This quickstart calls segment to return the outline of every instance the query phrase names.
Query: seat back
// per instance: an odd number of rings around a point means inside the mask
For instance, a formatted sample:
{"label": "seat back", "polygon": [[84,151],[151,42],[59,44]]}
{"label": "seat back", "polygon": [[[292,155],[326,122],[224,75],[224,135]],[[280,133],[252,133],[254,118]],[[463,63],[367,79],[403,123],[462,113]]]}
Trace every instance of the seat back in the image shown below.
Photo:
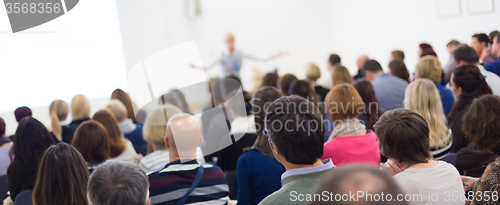
{"label": "seat back", "polygon": [[451,164],[455,166],[457,158],[457,154],[452,152],[450,153],[442,159],[441,160]]}
{"label": "seat back", "polygon": [[32,190],[25,190],[18,194],[15,199],[15,205],[32,205]]}
{"label": "seat back", "polygon": [[4,176],[0,176],[0,201],[4,199],[8,196],[7,192],[9,191],[9,183],[7,181],[7,175],[2,175]]}

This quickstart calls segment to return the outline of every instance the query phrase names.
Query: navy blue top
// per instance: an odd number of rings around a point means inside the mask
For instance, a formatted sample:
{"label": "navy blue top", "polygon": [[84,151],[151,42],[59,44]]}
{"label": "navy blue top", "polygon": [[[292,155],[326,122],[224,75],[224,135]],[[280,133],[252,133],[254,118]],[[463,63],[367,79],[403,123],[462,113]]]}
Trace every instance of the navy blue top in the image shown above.
{"label": "navy blue top", "polygon": [[143,125],[139,123],[135,123],[136,127],[136,129],[130,133],[129,134],[125,134],[124,137],[130,140],[133,145],[136,152],[141,154],[145,156],[147,153],[147,142],[144,140],[143,135]]}
{"label": "navy blue top", "polygon": [[438,83],[435,83],[436,87],[439,92],[442,103],[444,114],[445,112],[445,116],[449,116],[448,115],[454,103],[454,96],[451,90],[442,85]]}
{"label": "navy blue top", "polygon": [[494,73],[498,75],[499,77],[500,75],[500,59],[499,57],[496,61],[489,63],[485,64],[484,67],[486,70]]}
{"label": "navy blue top", "polygon": [[256,150],[249,150],[240,156],[238,160],[236,169],[237,171],[238,191],[237,200],[239,205],[253,204],[256,205],[266,197],[281,188],[281,175],[286,171],[283,165],[276,160],[263,154]]}

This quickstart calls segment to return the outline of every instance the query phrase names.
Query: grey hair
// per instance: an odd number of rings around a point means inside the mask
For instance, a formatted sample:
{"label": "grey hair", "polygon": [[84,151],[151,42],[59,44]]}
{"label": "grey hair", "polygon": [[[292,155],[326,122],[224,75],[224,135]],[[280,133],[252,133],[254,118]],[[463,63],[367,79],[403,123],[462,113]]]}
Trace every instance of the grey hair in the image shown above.
{"label": "grey hair", "polygon": [[91,205],[109,205],[116,204],[139,205],[146,205],[149,196],[149,181],[145,172],[137,165],[127,162],[118,161],[114,160],[110,160],[99,166],[94,170],[89,179],[87,193],[88,200]]}

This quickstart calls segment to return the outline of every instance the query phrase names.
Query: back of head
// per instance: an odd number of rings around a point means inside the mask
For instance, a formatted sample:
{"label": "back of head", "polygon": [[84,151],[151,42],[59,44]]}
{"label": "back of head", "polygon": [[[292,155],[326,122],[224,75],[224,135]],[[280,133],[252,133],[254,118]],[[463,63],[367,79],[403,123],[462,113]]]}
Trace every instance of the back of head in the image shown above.
{"label": "back of head", "polygon": [[337,64],[333,67],[332,74],[332,86],[334,86],[343,83],[347,83],[349,84],[353,82],[353,79],[348,70],[346,67],[339,64]]}
{"label": "back of head", "polygon": [[463,122],[462,129],[467,138],[477,146],[475,148],[487,150],[497,155],[500,155],[500,139],[498,135],[500,131],[500,97],[493,95],[485,95],[474,100],[470,107],[463,116]]}
{"label": "back of head", "polygon": [[[311,89],[311,85],[308,81],[302,80],[295,80],[297,81],[293,81],[290,86],[289,91],[290,94],[300,96],[307,99],[310,98],[310,93],[314,90]],[[310,100],[312,99],[308,99]]]}
{"label": "back of head", "polygon": [[407,68],[405,64],[402,60],[394,60],[390,62],[388,66],[392,75],[400,78],[406,81],[410,82],[410,76]]}
{"label": "back of head", "polygon": [[489,37],[487,34],[483,33],[476,33],[478,34],[474,34],[472,37],[472,38],[476,38],[479,43],[485,43],[486,45],[490,42]]}
{"label": "back of head", "polygon": [[374,124],[378,121],[380,111],[379,110],[378,103],[374,89],[373,84],[372,86],[371,82],[364,78],[362,78],[357,80],[353,83],[353,87],[356,89],[360,96],[363,101],[365,107],[364,111],[369,115],[369,121],[367,125],[366,124],[367,128],[372,129]]}
{"label": "back of head", "polygon": [[117,88],[119,89],[116,89],[112,92],[111,99],[116,99],[122,102],[125,106],[127,110],[128,118],[132,119],[134,123],[136,123],[138,122],[135,117],[135,114],[132,101],[130,97],[126,92],[121,89]]}
{"label": "back of head", "polygon": [[421,57],[428,56],[428,55],[437,57],[437,55],[433,49],[433,48],[430,44],[424,43],[423,43],[419,45],[419,49],[420,48],[422,52],[420,56]]}
{"label": "back of head", "polygon": [[167,132],[166,136],[168,139],[168,146],[175,149],[181,160],[185,159],[187,160],[196,159],[196,148],[201,145],[202,140],[201,127],[200,123],[191,115],[186,113],[183,113],[172,116],[167,123]]}
{"label": "back of head", "polygon": [[75,120],[79,120],[88,118],[90,114],[90,106],[88,100],[84,95],[80,94],[73,96],[71,103],[71,107],[72,119]]}
{"label": "back of head", "polygon": [[16,121],[19,122],[25,117],[30,116],[31,118],[32,114],[32,113],[31,109],[25,106],[21,107],[19,107],[15,110],[14,114],[15,114]]}
{"label": "back of head", "polygon": [[252,148],[256,149],[267,156],[274,157],[267,138],[266,136],[263,136],[262,132],[264,129],[265,109],[273,102],[282,96],[282,94],[276,88],[268,86],[265,87],[263,87],[254,93],[251,101],[252,107],[252,113],[254,116],[257,133],[258,136]]}
{"label": "back of head", "polygon": [[149,183],[148,178],[144,171],[137,165],[131,163],[112,160],[100,165],[91,175],[89,180],[87,194],[90,204],[95,205],[112,205],[116,204],[139,205],[146,205],[148,202],[148,195]]}
{"label": "back of head", "polygon": [[453,106],[448,116],[448,121],[452,122],[452,118],[455,114],[464,110],[471,104],[474,99],[479,97],[485,94],[492,94],[492,91],[478,67],[471,65],[464,65],[454,69],[450,84],[457,89],[461,88],[462,92],[460,96]]}
{"label": "back of head", "polygon": [[92,120],[94,120],[102,124],[105,128],[108,136],[108,140],[110,147],[110,153],[109,153],[111,158],[117,157],[119,155],[125,150],[125,144],[117,121],[115,117],[114,118],[114,114],[107,110],[101,110],[97,112],[96,112],[92,118]]}
{"label": "back of head", "polygon": [[159,104],[170,104],[174,105],[186,113],[191,113],[188,105],[184,95],[181,90],[177,89],[172,89],[167,93],[161,96],[160,101],[159,99]]}
{"label": "back of head", "polygon": [[[407,201],[390,200],[386,197],[382,200],[380,200],[380,196],[390,196],[395,197],[399,195],[403,195],[403,193],[394,180],[384,171],[372,166],[360,165],[354,165],[352,166],[343,167],[337,170],[328,173],[317,183],[313,193],[315,195],[321,196],[325,193],[330,196],[334,196],[334,198],[328,198],[328,200],[320,200],[309,203],[311,205],[316,205],[331,204],[335,199],[335,204],[344,205],[406,205]],[[360,199],[355,201],[345,200],[336,200],[340,196],[346,195],[348,196],[354,193],[361,195],[359,192],[363,193],[364,197],[357,198]],[[373,197],[378,195],[379,199],[378,201],[376,197]]]}
{"label": "back of head", "polygon": [[427,79],[418,79],[408,85],[405,92],[404,107],[413,111],[417,113],[423,117],[428,123],[430,131],[430,146],[434,148],[439,148],[443,147],[447,145],[449,140],[449,135],[445,117],[439,92],[433,82]]}
{"label": "back of head", "polygon": [[6,129],[6,125],[4,119],[0,117],[0,138],[1,138],[5,137]]}
{"label": "back of head", "polygon": [[493,37],[494,37],[499,34],[500,34],[500,31],[495,30],[491,32],[490,33],[489,35],[490,43],[494,42],[493,41]]}
{"label": "back of head", "polygon": [[112,99],[108,105],[106,105],[106,109],[112,112],[115,116],[117,121],[120,122],[124,120],[125,120],[125,116],[127,116],[127,110],[124,104],[120,101],[116,99]]}
{"label": "back of head", "polygon": [[85,161],[91,164],[97,164],[101,163],[105,161],[109,158],[109,153],[110,147],[108,141],[108,136],[106,130],[102,124],[94,120],[82,122],[76,130],[73,138],[71,143],[82,155]]}
{"label": "back of head", "polygon": [[87,194],[87,184],[89,176],[89,172],[86,164],[81,154],[73,147],[65,143],[59,143],[48,148],[41,160],[36,181],[33,192],[33,204],[38,205],[60,204],[83,205],[88,205]]}
{"label": "back of head", "polygon": [[360,96],[356,90],[353,86],[349,84],[343,83],[335,86],[330,90],[325,99],[325,102],[330,119],[336,123],[340,123],[340,121],[346,120],[350,120],[356,117],[356,115],[363,112],[364,104]]}
{"label": "back of head", "polygon": [[400,108],[388,111],[384,113],[374,127],[380,143],[382,153],[389,159],[393,159],[399,163],[407,163],[411,165],[419,163],[425,163],[432,157],[429,150],[430,149],[429,134],[429,128],[427,123],[423,117],[413,111]]}
{"label": "back of head", "polygon": [[[287,96],[291,94],[292,93],[289,93],[290,86],[292,82],[298,80],[298,79],[295,75],[291,74],[285,74],[279,79],[279,83],[278,88],[282,90],[283,95]],[[273,85],[272,87],[274,87]]]}
{"label": "back of head", "polygon": [[335,54],[331,54],[329,57],[328,61],[330,64],[331,65],[339,64],[341,63],[341,59],[339,55]]}
{"label": "back of head", "polygon": [[460,45],[454,50],[452,55],[453,55],[455,62],[457,62],[457,64],[461,61],[466,62],[464,63],[474,65],[478,63],[479,63],[479,56],[477,52],[471,47],[467,45]]}
{"label": "back of head", "polygon": [[311,63],[306,66],[306,79],[311,81],[316,82],[321,76],[321,72],[318,66],[313,63]]}
{"label": "back of head", "polygon": [[62,141],[62,129],[60,123],[60,121],[62,121],[66,120],[67,115],[69,111],[69,110],[68,106],[66,102],[62,100],[54,100],[49,106],[49,112],[51,119],[51,126],[53,134],[54,134],[59,141]]}
{"label": "back of head", "polygon": [[[32,167],[32,168],[37,166],[39,161],[46,149],[55,143],[55,142],[52,136],[41,122],[31,117],[25,117],[20,121],[14,136],[13,139],[13,146],[11,151],[12,157],[14,157],[9,169],[9,170],[14,166],[22,167],[27,166]],[[29,169],[25,170],[19,170],[22,171],[28,171]]]}
{"label": "back of head", "polygon": [[437,57],[433,56],[423,56],[417,64],[415,69],[415,73],[418,74],[421,78],[425,78],[430,80],[435,83],[439,83],[441,81],[441,77],[443,72],[443,70],[439,61]]}
{"label": "back of head", "polygon": [[269,72],[264,76],[262,84],[262,87],[267,86],[277,87],[278,78],[279,78],[278,74],[275,72]]}
{"label": "back of head", "polygon": [[363,66],[363,70],[366,71],[375,73],[383,70],[382,67],[378,61],[372,59],[365,62]]}
{"label": "back of head", "polygon": [[456,40],[452,40],[446,45],[447,47],[456,46],[460,45],[460,42]]}
{"label": "back of head", "polygon": [[266,111],[265,126],[265,131],[286,161],[292,164],[301,165],[312,165],[323,156],[324,133],[322,117],[318,113],[320,112],[317,106],[301,97],[293,96],[286,96],[278,99],[269,106]]}
{"label": "back of head", "polygon": [[394,58],[395,60],[399,60],[404,61],[405,55],[403,51],[399,50],[395,50],[391,52],[391,54]]}
{"label": "back of head", "polygon": [[143,126],[143,135],[145,140],[152,144],[156,146],[163,147],[165,146],[164,142],[164,138],[166,135],[166,126],[169,119],[174,115],[182,113],[180,109],[175,106],[170,104],[164,105],[158,105],[152,112],[148,114],[144,125]]}

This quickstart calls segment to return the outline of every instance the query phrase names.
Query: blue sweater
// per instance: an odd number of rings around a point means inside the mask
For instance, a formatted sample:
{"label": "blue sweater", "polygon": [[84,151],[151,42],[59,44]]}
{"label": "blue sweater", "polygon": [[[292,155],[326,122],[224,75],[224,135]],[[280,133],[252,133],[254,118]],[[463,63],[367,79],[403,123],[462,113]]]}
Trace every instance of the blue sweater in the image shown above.
{"label": "blue sweater", "polygon": [[237,198],[238,204],[257,204],[267,196],[281,188],[281,175],[286,171],[283,165],[274,159],[255,150],[249,150],[240,156],[238,160],[236,169],[237,171],[238,193]]}
{"label": "blue sweater", "polygon": [[143,125],[139,123],[135,123],[136,127],[136,129],[130,133],[129,134],[125,134],[124,137],[130,140],[134,147],[137,153],[141,154],[145,156],[147,153],[147,142],[144,140],[143,135]]}
{"label": "blue sweater", "polygon": [[500,75],[500,59],[499,57],[496,61],[485,64],[484,67],[486,70],[494,73],[498,75],[499,77]]}
{"label": "blue sweater", "polygon": [[435,83],[437,89],[440,95],[440,96],[442,103],[443,109],[445,116],[449,116],[448,115],[450,111],[453,106],[454,102],[454,96],[451,90],[442,85],[438,83]]}

